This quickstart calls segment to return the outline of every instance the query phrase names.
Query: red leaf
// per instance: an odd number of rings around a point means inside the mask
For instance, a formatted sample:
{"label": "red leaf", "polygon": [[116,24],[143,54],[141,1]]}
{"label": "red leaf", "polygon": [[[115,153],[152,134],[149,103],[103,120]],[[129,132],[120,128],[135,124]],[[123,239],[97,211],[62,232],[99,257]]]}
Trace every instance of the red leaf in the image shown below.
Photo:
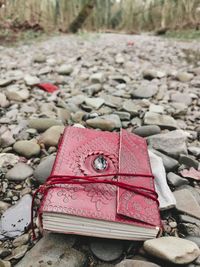
{"label": "red leaf", "polygon": [[183,177],[190,178],[197,180],[200,180],[200,171],[197,170],[192,167],[188,170],[186,169],[182,171],[181,170],[181,174]]}
{"label": "red leaf", "polygon": [[52,93],[60,88],[58,88],[58,87],[50,83],[41,83],[36,85],[38,88],[39,86],[39,88],[44,90],[45,91],[50,92],[48,93]]}

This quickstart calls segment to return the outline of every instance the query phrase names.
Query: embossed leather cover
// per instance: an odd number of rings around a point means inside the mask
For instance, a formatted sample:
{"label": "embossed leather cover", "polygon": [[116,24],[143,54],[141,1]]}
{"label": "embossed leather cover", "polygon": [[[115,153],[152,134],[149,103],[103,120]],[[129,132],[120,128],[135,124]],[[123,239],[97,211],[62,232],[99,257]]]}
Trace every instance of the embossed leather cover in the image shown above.
{"label": "embossed leather cover", "polygon": [[[107,168],[101,173],[141,173],[152,174],[147,151],[146,141],[142,138],[123,130],[119,133],[112,132],[104,132],[95,130],[72,127],[67,127],[64,132],[58,151],[55,163],[52,171],[52,175],[74,175],[78,176],[85,175],[100,174],[93,166],[93,162],[98,155],[102,155],[107,161]],[[57,213],[72,215],[76,216],[135,225],[151,228],[160,227],[160,216],[158,207],[156,202],[146,197],[121,188],[117,188],[113,185],[105,184],[83,184],[81,185],[63,185],[59,188],[51,188],[43,199],[40,210],[40,212]],[[139,186],[145,186],[155,191],[153,178],[147,177],[121,177],[117,180],[126,182]],[[113,179],[113,177],[108,178]]]}

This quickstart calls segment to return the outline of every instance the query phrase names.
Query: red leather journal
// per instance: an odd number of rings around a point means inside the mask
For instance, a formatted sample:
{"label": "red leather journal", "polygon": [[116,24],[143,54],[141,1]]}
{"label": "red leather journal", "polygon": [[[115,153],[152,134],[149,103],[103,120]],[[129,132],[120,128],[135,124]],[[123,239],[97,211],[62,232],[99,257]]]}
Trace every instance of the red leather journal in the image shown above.
{"label": "red leather journal", "polygon": [[114,184],[98,183],[82,183],[80,179],[77,184],[62,184],[49,188],[41,203],[40,212],[42,221],[43,229],[57,232],[72,233],[84,235],[131,240],[143,240],[156,237],[159,231],[161,224],[158,203],[147,195],[155,191],[153,178],[150,166],[146,143],[144,139],[124,130],[119,133],[112,132],[104,132],[95,130],[72,127],[67,127],[64,132],[60,143],[57,155],[51,175],[51,177],[58,176],[90,177],[98,174],[99,181],[105,180],[104,175],[109,175],[105,178],[108,180],[131,185],[135,188],[146,188],[146,190],[141,189],[142,194],[136,190],[136,192]]}

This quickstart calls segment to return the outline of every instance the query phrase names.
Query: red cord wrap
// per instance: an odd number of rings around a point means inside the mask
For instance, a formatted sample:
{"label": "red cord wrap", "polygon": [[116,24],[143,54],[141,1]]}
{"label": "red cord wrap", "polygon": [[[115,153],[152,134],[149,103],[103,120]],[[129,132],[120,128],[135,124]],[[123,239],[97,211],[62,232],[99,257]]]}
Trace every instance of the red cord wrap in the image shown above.
{"label": "red cord wrap", "polygon": [[113,185],[122,188],[126,190],[129,190],[137,194],[143,195],[143,196],[153,200],[156,201],[156,202],[159,207],[158,197],[157,193],[154,190],[147,188],[139,186],[132,185],[128,183],[120,182],[116,180],[102,179],[97,179],[99,178],[113,176],[118,177],[116,176],[137,177],[147,177],[154,178],[154,175],[144,174],[122,173],[108,173],[110,174],[105,174],[86,176],[82,176],[60,175],[53,175],[48,178],[44,185],[42,185],[37,189],[33,195],[32,201],[31,216],[31,226],[33,234],[33,239],[35,239],[35,235],[33,219],[33,210],[34,202],[35,198],[38,193],[42,194],[43,196],[47,194],[48,190],[53,187],[55,188],[59,188],[61,184],[71,184],[78,185],[94,183],[107,184]]}

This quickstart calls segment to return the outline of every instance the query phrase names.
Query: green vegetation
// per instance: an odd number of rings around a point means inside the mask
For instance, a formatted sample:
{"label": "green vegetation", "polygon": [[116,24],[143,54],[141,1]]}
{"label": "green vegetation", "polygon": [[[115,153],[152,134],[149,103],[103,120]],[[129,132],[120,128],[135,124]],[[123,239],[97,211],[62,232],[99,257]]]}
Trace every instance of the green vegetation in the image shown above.
{"label": "green vegetation", "polygon": [[200,39],[200,30],[194,30],[190,29],[192,30],[186,30],[172,31],[168,31],[165,36],[165,37],[169,38],[173,38],[181,40],[187,40]]}

